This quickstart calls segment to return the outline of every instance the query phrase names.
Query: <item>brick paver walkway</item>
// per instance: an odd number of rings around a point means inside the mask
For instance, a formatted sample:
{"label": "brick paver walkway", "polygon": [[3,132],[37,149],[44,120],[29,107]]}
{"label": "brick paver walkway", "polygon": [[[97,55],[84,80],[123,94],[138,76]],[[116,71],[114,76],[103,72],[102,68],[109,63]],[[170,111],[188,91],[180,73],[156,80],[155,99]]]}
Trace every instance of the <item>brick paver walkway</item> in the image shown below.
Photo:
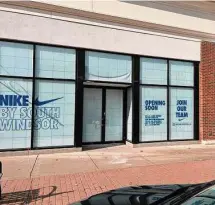
{"label": "brick paver walkway", "polygon": [[65,205],[92,195],[109,190],[125,186],[149,184],[161,184],[184,183],[195,183],[207,181],[215,179],[215,160],[207,160],[205,161],[200,161],[180,163],[160,165],[155,165],[136,167],[98,171],[87,173],[83,173],[63,175],[47,176],[30,179],[8,180],[2,182],[3,192],[3,198],[0,202],[0,204],[40,204],[44,205],[48,204],[53,205]]}

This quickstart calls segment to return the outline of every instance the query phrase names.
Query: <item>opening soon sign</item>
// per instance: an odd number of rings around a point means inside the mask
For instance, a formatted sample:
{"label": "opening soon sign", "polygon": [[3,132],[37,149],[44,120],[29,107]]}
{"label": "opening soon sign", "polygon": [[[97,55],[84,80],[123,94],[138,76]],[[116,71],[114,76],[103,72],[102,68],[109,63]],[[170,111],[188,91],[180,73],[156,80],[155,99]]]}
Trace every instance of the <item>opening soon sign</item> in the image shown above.
{"label": "opening soon sign", "polygon": [[161,108],[165,107],[166,103],[164,100],[145,100],[145,111],[149,111],[148,114],[145,115],[145,126],[157,126],[161,125],[164,120],[164,116],[160,113],[159,112]]}

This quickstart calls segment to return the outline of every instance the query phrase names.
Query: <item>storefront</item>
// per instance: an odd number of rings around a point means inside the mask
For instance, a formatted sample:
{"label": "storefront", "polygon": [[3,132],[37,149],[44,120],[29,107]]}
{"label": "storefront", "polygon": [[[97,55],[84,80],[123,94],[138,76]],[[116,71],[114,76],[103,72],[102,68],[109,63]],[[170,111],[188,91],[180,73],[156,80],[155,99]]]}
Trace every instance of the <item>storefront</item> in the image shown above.
{"label": "storefront", "polygon": [[[215,117],[215,91],[214,86],[215,66],[215,45],[211,41],[215,39],[212,29],[215,23],[204,12],[211,6],[199,8],[198,16],[194,16],[189,9],[199,3],[191,2],[189,8],[186,3],[169,2],[167,7],[157,7],[161,5],[155,2],[141,3],[118,1],[87,1],[64,1],[50,2],[20,1],[0,2],[0,147],[0,151],[13,150],[26,150],[59,148],[76,148],[68,150],[80,150],[84,145],[99,144],[124,143],[133,144],[137,146],[158,142],[165,144],[173,144],[177,141],[191,141],[186,143],[195,143],[215,139],[214,121]],[[175,9],[176,4],[188,13]]]}
{"label": "storefront", "polygon": [[64,147],[80,147],[85,144],[124,142],[128,141],[135,144],[139,143],[181,140],[198,140],[198,83],[199,61],[193,61],[154,57],[93,50],[20,41],[0,40],[0,141],[0,150],[30,149]]}

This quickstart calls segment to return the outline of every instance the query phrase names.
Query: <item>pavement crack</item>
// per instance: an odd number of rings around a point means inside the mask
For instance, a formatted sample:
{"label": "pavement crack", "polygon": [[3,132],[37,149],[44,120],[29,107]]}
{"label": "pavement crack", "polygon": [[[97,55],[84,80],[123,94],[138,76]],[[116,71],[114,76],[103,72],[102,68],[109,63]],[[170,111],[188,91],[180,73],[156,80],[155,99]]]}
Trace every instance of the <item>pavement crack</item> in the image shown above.
{"label": "pavement crack", "polygon": [[95,166],[98,171],[99,169],[99,167],[97,165],[88,153],[87,154],[92,162]]}
{"label": "pavement crack", "polygon": [[34,170],[35,166],[39,156],[39,154],[37,155],[31,170],[30,173],[30,179],[32,176],[32,174]]}
{"label": "pavement crack", "polygon": [[32,174],[34,170],[35,166],[39,156],[39,154],[38,154],[35,159],[34,163],[30,172],[30,176],[29,174],[30,178],[30,184],[27,196],[25,200],[24,201],[24,205],[28,205],[30,202],[31,201],[35,200],[34,199],[33,189],[32,185],[33,183]]}
{"label": "pavement crack", "polygon": [[138,154],[139,156],[148,162],[153,165],[157,165],[157,164],[150,160],[145,156],[140,154],[139,152]]}

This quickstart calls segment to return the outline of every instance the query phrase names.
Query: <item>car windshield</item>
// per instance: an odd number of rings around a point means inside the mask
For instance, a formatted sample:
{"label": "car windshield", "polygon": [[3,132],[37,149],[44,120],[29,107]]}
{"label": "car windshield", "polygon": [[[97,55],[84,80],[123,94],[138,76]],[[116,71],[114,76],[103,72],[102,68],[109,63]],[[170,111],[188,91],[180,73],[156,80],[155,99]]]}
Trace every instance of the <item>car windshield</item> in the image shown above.
{"label": "car windshield", "polygon": [[215,205],[215,186],[213,186],[201,192],[190,199],[183,203],[183,205]]}

